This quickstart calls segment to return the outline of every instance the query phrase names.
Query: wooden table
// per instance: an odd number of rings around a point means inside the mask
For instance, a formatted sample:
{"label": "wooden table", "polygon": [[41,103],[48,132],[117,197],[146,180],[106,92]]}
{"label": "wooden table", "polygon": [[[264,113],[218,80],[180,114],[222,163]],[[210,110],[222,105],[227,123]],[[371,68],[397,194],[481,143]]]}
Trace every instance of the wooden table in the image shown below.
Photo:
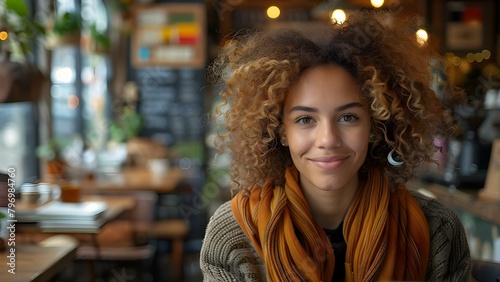
{"label": "wooden table", "polygon": [[[105,219],[106,222],[110,221],[114,219],[126,211],[135,208],[135,199],[131,196],[106,196],[88,195],[84,195],[82,201],[99,201],[107,203],[107,209],[104,214]],[[77,230],[67,229],[69,230],[59,230],[56,232],[49,232],[43,231],[35,224],[31,223],[27,224],[19,222],[16,225],[16,232],[23,234],[47,233],[68,234],[97,234],[101,230],[91,230],[87,231]],[[16,206],[16,212],[24,212],[34,210],[37,206],[32,205],[28,205],[20,201]]]}
{"label": "wooden table", "polygon": [[15,247],[15,275],[8,272],[10,268],[9,263],[10,259],[6,256],[10,255],[8,250],[0,252],[0,281],[11,282],[18,282],[37,281],[35,282],[49,281],[58,273],[62,271],[66,267],[74,260],[76,254],[77,244],[67,244],[59,246],[48,247],[37,245],[20,244]]}
{"label": "wooden table", "polygon": [[87,193],[93,193],[115,191],[139,191],[144,190],[149,191],[153,191],[159,194],[165,194],[174,193],[176,188],[184,178],[184,171],[179,168],[171,168],[164,176],[156,176],[151,173],[149,169],[133,168],[125,168],[122,173],[106,175],[98,175],[92,180],[86,180],[81,183],[83,190]]}

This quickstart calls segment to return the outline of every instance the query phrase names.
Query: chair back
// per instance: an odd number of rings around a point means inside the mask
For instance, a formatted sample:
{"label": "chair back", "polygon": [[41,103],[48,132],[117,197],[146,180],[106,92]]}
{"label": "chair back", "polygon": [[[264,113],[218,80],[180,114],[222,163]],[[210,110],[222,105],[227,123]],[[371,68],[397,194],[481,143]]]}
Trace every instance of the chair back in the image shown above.
{"label": "chair back", "polygon": [[473,278],[480,282],[500,282],[500,263],[488,261],[476,260],[472,260],[472,274]]}

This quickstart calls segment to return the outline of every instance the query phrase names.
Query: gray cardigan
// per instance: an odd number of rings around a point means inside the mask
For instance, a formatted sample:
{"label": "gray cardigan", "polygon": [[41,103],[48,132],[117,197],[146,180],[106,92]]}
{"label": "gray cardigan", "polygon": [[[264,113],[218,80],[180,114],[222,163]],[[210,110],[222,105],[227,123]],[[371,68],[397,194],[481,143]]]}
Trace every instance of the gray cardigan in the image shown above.
{"label": "gray cardigan", "polygon": [[[201,253],[200,262],[205,281],[266,281],[266,274],[265,265],[247,237],[237,223],[232,213],[230,202],[226,202],[220,206],[211,218],[206,230]],[[426,281],[471,281],[471,260],[464,228],[456,214],[436,200],[415,192],[413,196],[422,209],[429,224],[431,239],[429,263],[426,277]]]}

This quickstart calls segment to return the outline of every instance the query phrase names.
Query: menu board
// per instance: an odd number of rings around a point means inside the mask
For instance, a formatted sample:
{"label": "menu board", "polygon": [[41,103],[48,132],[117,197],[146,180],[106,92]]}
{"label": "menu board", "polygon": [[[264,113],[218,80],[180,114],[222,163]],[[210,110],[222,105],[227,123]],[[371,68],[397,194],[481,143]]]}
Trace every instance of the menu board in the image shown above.
{"label": "menu board", "polygon": [[134,67],[160,66],[169,67],[202,67],[205,62],[205,7],[203,3],[190,3],[180,4],[160,4],[140,6],[134,10],[135,20],[134,28],[132,33],[131,60]]}
{"label": "menu board", "polygon": [[205,82],[204,75],[204,69],[194,69],[186,68],[182,69],[160,68],[135,69],[136,81],[139,87],[140,97],[138,105],[138,110],[144,118],[144,123],[141,135],[151,137],[169,146],[173,145],[181,141],[203,141],[205,128],[204,119],[204,107],[202,90]]}

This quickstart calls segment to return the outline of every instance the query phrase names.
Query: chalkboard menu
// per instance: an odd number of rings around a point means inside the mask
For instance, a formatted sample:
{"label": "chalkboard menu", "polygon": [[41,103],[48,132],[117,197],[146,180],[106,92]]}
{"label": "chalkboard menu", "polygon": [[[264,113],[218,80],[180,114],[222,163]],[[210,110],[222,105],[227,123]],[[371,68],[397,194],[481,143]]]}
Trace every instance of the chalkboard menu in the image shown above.
{"label": "chalkboard menu", "polygon": [[138,84],[140,95],[140,100],[138,106],[138,111],[144,116],[144,124],[141,135],[154,138],[168,146],[172,146],[179,142],[188,141],[199,141],[203,142],[205,126],[203,115],[204,117],[203,87],[205,82],[203,69],[196,69],[186,68],[182,69],[160,68],[144,68],[135,70],[136,82]]}

